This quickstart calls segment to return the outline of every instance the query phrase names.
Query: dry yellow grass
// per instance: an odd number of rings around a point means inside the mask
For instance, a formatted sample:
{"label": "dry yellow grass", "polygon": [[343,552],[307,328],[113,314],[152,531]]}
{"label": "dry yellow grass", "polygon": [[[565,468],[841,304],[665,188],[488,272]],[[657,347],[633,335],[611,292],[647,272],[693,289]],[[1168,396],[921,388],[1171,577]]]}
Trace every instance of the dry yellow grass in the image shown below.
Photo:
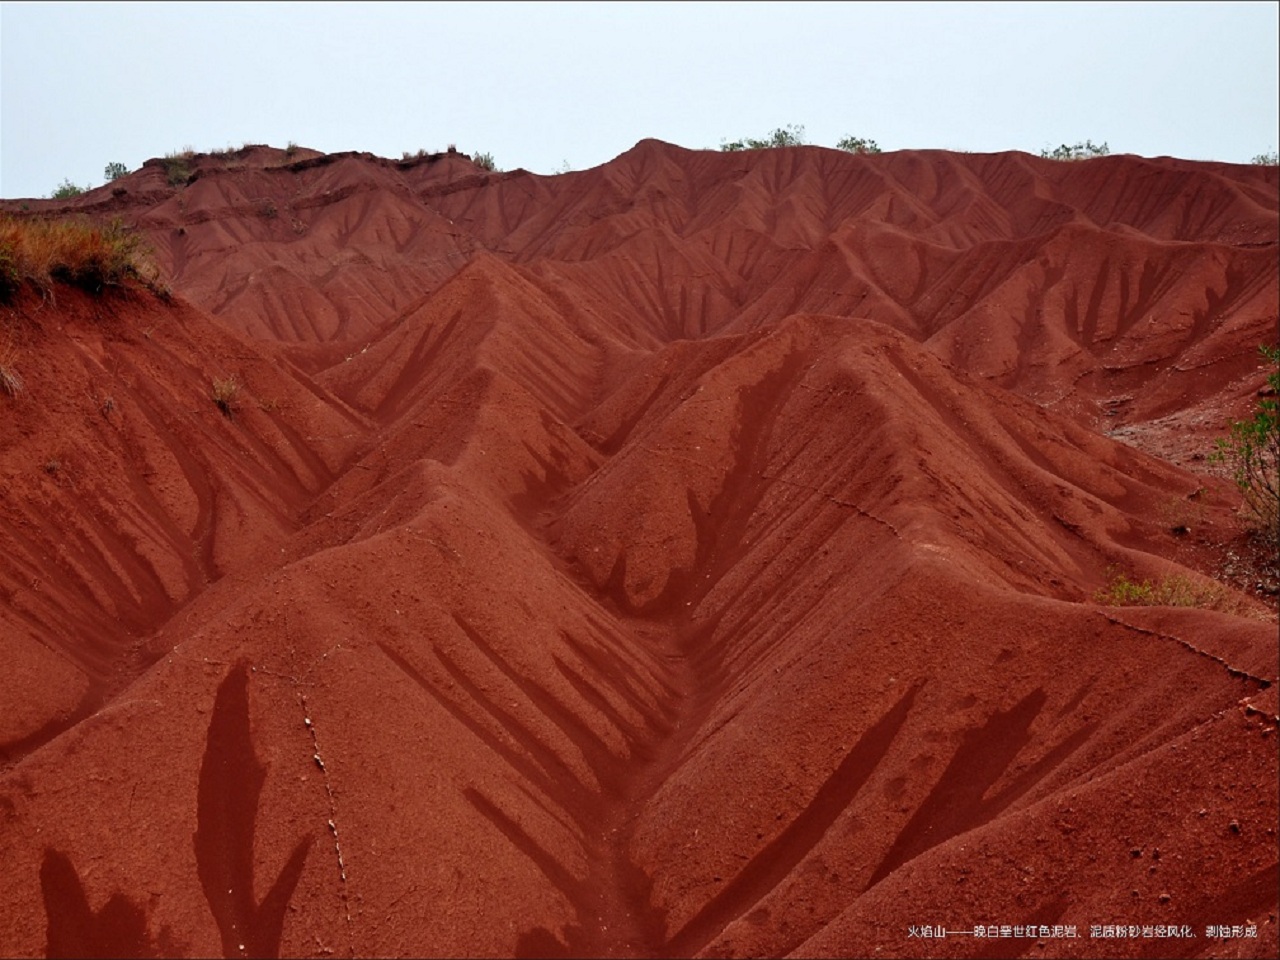
{"label": "dry yellow grass", "polygon": [[1169,574],[1156,580],[1138,580],[1112,566],[1108,571],[1108,583],[1094,594],[1095,602],[1108,606],[1160,606],[1193,607],[1244,616],[1251,616],[1256,612],[1243,598],[1222,584],[1205,578],[1191,577],[1178,573]]}
{"label": "dry yellow grass", "polygon": [[14,364],[16,351],[10,342],[0,346],[0,391],[11,397],[17,397],[25,390],[24,383]]}
{"label": "dry yellow grass", "polygon": [[94,293],[135,280],[154,287],[156,271],[148,256],[141,236],[125,227],[117,220],[107,224],[96,224],[84,218],[52,220],[0,218],[0,298],[7,298],[27,282],[45,292],[55,283],[66,283]]}

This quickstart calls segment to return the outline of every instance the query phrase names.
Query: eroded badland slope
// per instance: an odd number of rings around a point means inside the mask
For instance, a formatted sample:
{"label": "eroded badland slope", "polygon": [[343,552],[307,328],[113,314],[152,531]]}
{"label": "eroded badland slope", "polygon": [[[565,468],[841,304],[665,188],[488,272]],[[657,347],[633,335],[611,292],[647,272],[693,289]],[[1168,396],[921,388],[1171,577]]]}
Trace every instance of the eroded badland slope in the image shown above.
{"label": "eroded badland slope", "polygon": [[[256,148],[191,159],[191,181],[172,185],[162,160],[68,203],[30,202],[33,212],[124,218],[148,236],[172,300],[136,284],[101,291],[21,289],[0,311],[0,359],[21,374],[22,390],[0,394],[0,641],[11,673],[0,695],[0,952],[13,955],[326,955],[1271,956],[1277,951],[1277,642],[1274,603],[1211,578],[1239,541],[1236,491],[1201,462],[1228,421],[1248,413],[1264,380],[1256,346],[1277,338],[1277,170],[1121,156],[1074,163],[925,151],[859,157],[816,147],[712,154],[647,140],[603,167],[554,177],[485,172],[457,153],[401,161]],[[1193,607],[1110,607],[1094,600],[1112,568],[1138,579],[1183,578],[1201,598]],[[1091,938],[1102,924],[1189,928],[1195,937]],[[974,926],[1017,924],[1036,936],[975,939]],[[1254,926],[1257,937],[1206,937],[1208,925]],[[969,934],[923,940],[923,924]]]}

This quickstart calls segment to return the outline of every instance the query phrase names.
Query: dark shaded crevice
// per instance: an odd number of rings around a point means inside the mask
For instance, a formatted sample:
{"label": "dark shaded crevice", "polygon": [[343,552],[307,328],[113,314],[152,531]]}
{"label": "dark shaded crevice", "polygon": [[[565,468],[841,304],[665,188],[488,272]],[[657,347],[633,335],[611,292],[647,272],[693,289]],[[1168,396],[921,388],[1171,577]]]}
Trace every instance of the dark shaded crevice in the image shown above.
{"label": "dark shaded crevice", "polygon": [[493,664],[495,668],[523,693],[538,710],[576,746],[603,789],[615,795],[620,788],[619,769],[622,759],[613,754],[603,740],[571,710],[538,683],[514,670],[476,629],[455,612],[453,619],[482,654]]}
{"label": "dark shaded crevice", "polygon": [[855,798],[887,753],[906,721],[921,685],[909,689],[885,715],[862,735],[815,794],[806,808],[772,841],[760,850],[734,878],[718,893],[672,938],[667,947],[671,955],[693,955],[704,947],[733,920],[747,912],[792,872],[817,845]]}
{"label": "dark shaded crevice", "polygon": [[[490,714],[523,749],[523,753],[511,747],[444,694],[410,662],[386,643],[379,641],[378,646],[391,661],[411,678],[427,695],[528,782],[570,814],[580,813],[585,817],[590,807],[585,802],[585,788],[557,755],[543,745],[504,711],[490,709]],[[443,665],[457,678],[456,668],[448,658],[440,658]],[[575,822],[583,819],[575,815]]]}
{"label": "dark shaded crevice", "polygon": [[646,719],[647,723],[658,736],[669,731],[676,714],[672,704],[677,697],[676,690],[655,671],[651,671],[648,680],[663,696],[655,705],[646,704],[642,690],[645,678],[641,676],[638,668],[629,663],[621,656],[605,647],[589,647],[586,642],[565,631],[561,631],[561,637],[585,665],[597,672],[599,681],[609,685]]}
{"label": "dark shaded crevice", "polygon": [[952,759],[928,796],[911,817],[868,882],[866,889],[872,888],[899,867],[954,836],[990,822],[1083,744],[1094,730],[1088,725],[1067,737],[996,796],[988,800],[983,799],[989,788],[1001,777],[1020,752],[1031,742],[1030,728],[1048,700],[1043,689],[1035,689],[1008,710],[994,712],[985,723],[971,729],[953,755]]}

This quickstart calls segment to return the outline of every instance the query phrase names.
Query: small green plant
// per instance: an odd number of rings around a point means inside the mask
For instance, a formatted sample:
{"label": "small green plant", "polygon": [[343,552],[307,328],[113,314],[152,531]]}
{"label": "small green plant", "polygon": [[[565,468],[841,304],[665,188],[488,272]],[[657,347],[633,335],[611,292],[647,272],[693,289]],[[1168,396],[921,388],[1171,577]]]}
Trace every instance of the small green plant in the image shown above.
{"label": "small green plant", "polygon": [[122,163],[118,162],[109,162],[104,169],[104,176],[106,181],[111,182],[126,176],[129,172],[128,168]]}
{"label": "small green plant", "polygon": [[51,193],[51,198],[57,200],[61,200],[73,198],[84,193],[85,189],[73,183],[68,179],[64,179],[60,185]]}
{"label": "small green plant", "polygon": [[1154,581],[1149,579],[1137,580],[1114,566],[1107,570],[1107,584],[1095,593],[1094,602],[1107,606],[1159,606],[1192,607],[1218,610],[1224,612],[1238,612],[1241,605],[1225,586],[1215,583],[1205,583],[1180,574],[1171,574]]}
{"label": "small green plant", "polygon": [[720,149],[725,152],[799,146],[805,144],[805,129],[803,125],[791,124],[784,127],[777,128],[765,139],[748,138],[731,141],[722,141]]}
{"label": "small green plant", "polygon": [[1149,580],[1137,581],[1130,579],[1128,575],[1115,568],[1109,568],[1107,584],[1095,593],[1094,600],[1099,603],[1108,606],[1151,605],[1154,588]]}
{"label": "small green plant", "polygon": [[1043,149],[1040,154],[1041,158],[1063,161],[1074,161],[1102,157],[1110,155],[1109,145],[1105,142],[1101,144],[1094,144],[1090,139],[1070,145],[1063,144],[1051,150]]}
{"label": "small green plant", "polygon": [[239,392],[240,386],[234,375],[230,377],[212,380],[212,398],[223,415],[232,420],[237,407],[236,398]]}
{"label": "small green plant", "polygon": [[1243,498],[1243,514],[1248,526],[1272,549],[1280,549],[1280,408],[1276,397],[1280,392],[1280,346],[1262,345],[1258,351],[1270,368],[1252,419],[1233,422],[1227,437],[1219,439],[1208,461],[1222,466],[1240,490]]}
{"label": "small green plant", "polygon": [[286,157],[290,159],[294,158],[298,151],[298,144],[291,140],[288,142],[284,152]]}
{"label": "small green plant", "polygon": [[1274,150],[1269,153],[1255,155],[1250,162],[1255,165],[1272,166],[1280,165],[1280,153]]}
{"label": "small green plant", "polygon": [[496,164],[491,153],[476,153],[473,158],[473,163],[478,167],[489,172],[497,172]]}
{"label": "small green plant", "polygon": [[882,152],[876,140],[847,136],[837,142],[836,148],[852,153],[861,154],[878,154]]}

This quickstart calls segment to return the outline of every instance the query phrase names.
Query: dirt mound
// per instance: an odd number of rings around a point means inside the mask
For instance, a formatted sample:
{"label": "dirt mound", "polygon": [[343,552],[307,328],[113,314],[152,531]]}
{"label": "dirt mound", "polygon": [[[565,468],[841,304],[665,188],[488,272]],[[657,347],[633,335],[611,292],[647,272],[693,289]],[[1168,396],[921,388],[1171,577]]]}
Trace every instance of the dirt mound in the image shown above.
{"label": "dirt mound", "polygon": [[[1255,351],[1277,326],[1277,180],[1274,169],[1118,157],[1064,165],[1019,154],[853,156],[814,147],[720,155],[645,141],[604,167],[556,177],[487,173],[456,153],[397,160],[261,148],[186,159],[185,181],[160,159],[68,209],[122,217],[148,231],[177,298],[141,290],[24,292],[0,312],[0,363],[21,373],[21,392],[0,394],[0,642],[15,675],[0,704],[2,952],[13,955],[1271,956],[1277,950],[1277,656],[1275,608],[1210,576],[1237,536],[1234,487],[1192,467],[1200,443],[1249,406],[1262,382]],[[1109,606],[1098,599],[1119,575],[1192,605]]]}

